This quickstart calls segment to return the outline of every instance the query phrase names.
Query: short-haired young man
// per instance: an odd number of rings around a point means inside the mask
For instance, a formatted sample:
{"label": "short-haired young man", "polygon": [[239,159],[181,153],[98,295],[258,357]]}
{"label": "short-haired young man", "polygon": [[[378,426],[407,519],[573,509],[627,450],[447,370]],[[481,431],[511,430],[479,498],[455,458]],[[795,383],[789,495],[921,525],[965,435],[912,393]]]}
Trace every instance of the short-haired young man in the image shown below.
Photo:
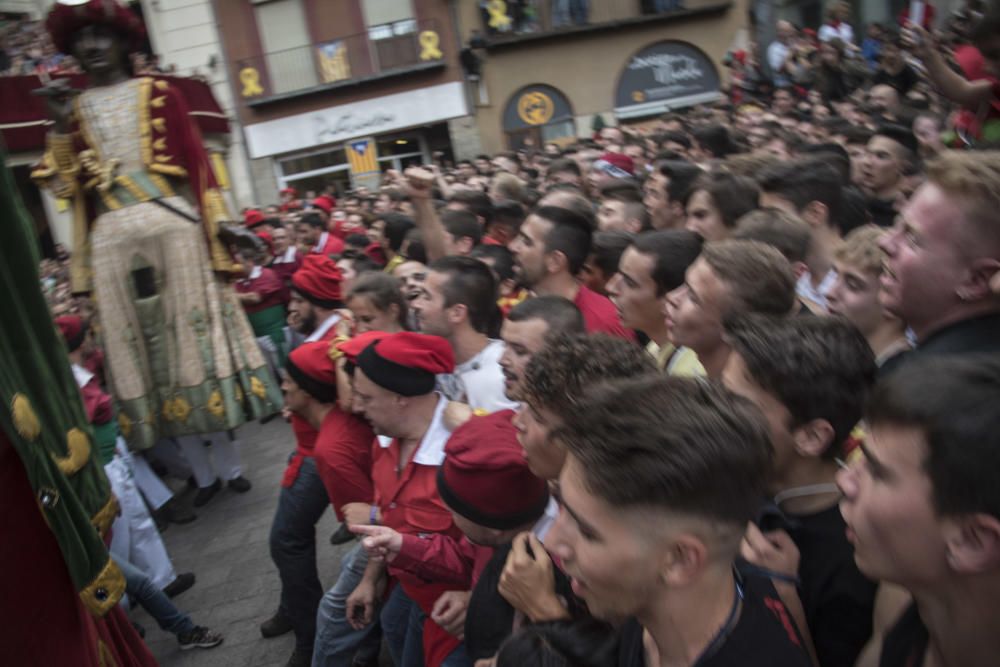
{"label": "short-haired young man", "polygon": [[966,357],[923,357],[906,365],[877,385],[865,412],[869,435],[862,447],[866,457],[837,475],[843,498],[841,506],[858,567],[869,577],[901,585],[911,593],[914,601],[882,639],[880,666],[901,667],[912,665],[955,665],[984,667],[995,664],[1000,651],[998,601],[1000,593],[1000,452],[1000,366],[995,355],[974,355]]}
{"label": "short-haired young man", "polygon": [[861,167],[861,186],[869,197],[868,209],[875,224],[884,227],[892,226],[898,212],[899,198],[904,197],[905,175],[915,167],[918,158],[918,142],[910,129],[897,125],[883,125],[873,134],[867,146],[867,155]]}
{"label": "short-haired young man", "polygon": [[916,336],[917,347],[914,352],[896,358],[901,360],[911,355],[963,354],[1000,351],[1000,298],[989,289],[989,284],[1000,272],[1000,228],[997,224],[997,213],[1000,209],[1000,151],[962,152],[948,151],[928,165],[926,182],[918,188],[903,210],[896,226],[879,243],[886,255],[885,270],[881,278],[882,304],[907,324]]}
{"label": "short-haired young man", "polygon": [[617,271],[621,256],[634,238],[634,234],[622,231],[597,231],[593,236],[591,251],[578,277],[583,285],[603,296],[609,296],[607,288],[608,283]]}
{"label": "short-haired young man", "polygon": [[618,666],[693,664],[710,666],[749,665],[805,666],[811,664],[786,609],[768,578],[737,572],[733,566],[744,530],[764,489],[771,453],[765,426],[754,407],[714,385],[689,378],[655,376],[597,388],[580,400],[556,436],[569,450],[559,480],[560,513],[549,534],[547,543],[572,579],[572,587],[596,618],[627,619],[622,629]]}
{"label": "short-haired young man", "polygon": [[[805,262],[809,254],[812,243],[812,228],[797,215],[777,208],[763,208],[751,212],[741,217],[732,238],[736,240],[758,241],[775,247],[790,263],[794,276],[798,279],[810,272]],[[800,303],[799,314],[826,314],[826,308],[805,298],[799,292],[798,299]]]}
{"label": "short-haired young man", "polygon": [[518,402],[521,398],[521,385],[526,368],[532,357],[543,349],[548,338],[563,335],[581,335],[585,333],[584,321],[578,308],[571,302],[561,297],[551,295],[530,298],[512,308],[501,328],[501,337],[504,342],[504,349],[499,362],[503,372],[506,397]]}
{"label": "short-haired young man", "polygon": [[446,255],[466,256],[480,243],[483,233],[483,229],[475,215],[469,211],[445,210],[440,216],[441,222],[445,229],[444,241]]}
{"label": "short-haired young man", "polygon": [[809,272],[798,278],[797,289],[799,296],[826,309],[827,305],[826,296],[836,278],[832,256],[842,237],[838,223],[841,208],[842,188],[841,178],[835,169],[821,159],[809,158],[776,165],[765,171],[758,179],[761,186],[761,206],[777,208],[800,216],[812,229],[811,245],[805,261]]}
{"label": "short-haired young man", "polygon": [[684,285],[666,294],[666,321],[671,343],[678,347],[684,346],[694,350],[708,377],[715,379],[720,377],[731,349],[724,339],[723,320],[727,317],[747,313],[759,313],[780,317],[791,314],[795,301],[795,284],[791,266],[776,248],[759,242],[730,240],[705,245],[699,257],[686,271]]}
{"label": "short-haired young man", "polygon": [[765,525],[750,528],[743,556],[762,567],[778,570],[754,549],[762,543],[779,549],[789,537],[800,553],[798,568],[783,574],[800,579],[798,589],[808,626],[820,665],[853,665],[870,635],[876,584],[864,578],[854,564],[852,549],[845,536],[844,524],[837,505],[839,498],[835,480],[838,469],[836,457],[843,456],[843,445],[862,416],[863,405],[875,375],[874,357],[863,336],[850,322],[841,318],[797,317],[778,319],[754,315],[727,322],[726,333],[732,350],[723,373],[724,386],[755,403],[767,419],[774,458],[767,489],[776,510],[788,518],[783,529]]}
{"label": "short-haired young man", "polygon": [[593,385],[605,380],[633,378],[656,371],[651,358],[640,348],[634,344],[604,335],[552,336],[528,364],[520,383],[519,393],[522,404],[514,420],[527,462],[533,473],[543,479],[556,480],[565,459],[565,448],[550,437],[551,432],[562,425],[569,416],[571,407]]}
{"label": "short-haired young man", "polygon": [[432,262],[426,279],[411,306],[421,332],[445,338],[453,348],[456,364],[455,372],[439,378],[439,388],[449,399],[467,404],[474,410],[480,409],[489,412],[516,407],[504,396],[504,383],[499,361],[503,348],[503,342],[490,337],[489,332],[495,331],[499,318],[495,280],[488,266],[479,260],[468,257],[447,256]]}
{"label": "short-haired young man", "polygon": [[615,307],[608,299],[579,284],[576,277],[587,258],[592,244],[592,226],[586,218],[569,210],[552,206],[542,206],[534,211],[523,223],[516,238],[509,246],[515,260],[515,270],[521,283],[540,295],[551,294],[569,299],[581,310],[589,332],[603,332],[629,339],[634,337],[620,324]]}
{"label": "short-haired young man", "polygon": [[651,220],[652,228],[659,230],[679,228],[684,227],[686,217],[685,208],[694,181],[703,173],[701,169],[687,161],[660,161],[643,186],[643,201]]}
{"label": "short-haired young man", "polygon": [[331,255],[339,254],[344,248],[344,241],[327,231],[327,221],[321,213],[314,211],[310,211],[301,215],[298,220],[298,233],[301,240],[310,245],[310,254]]}
{"label": "short-haired young man", "polygon": [[660,369],[671,374],[688,375],[703,375],[704,371],[693,352],[685,348],[676,348],[669,342],[669,334],[663,315],[663,300],[666,294],[682,285],[686,271],[699,255],[703,243],[697,234],[684,230],[664,230],[646,232],[636,237],[621,256],[617,272],[608,283],[609,296],[617,308],[624,326],[641,332],[651,340],[646,348]]}
{"label": "short-haired young man", "polygon": [[648,215],[642,202],[642,195],[637,185],[630,181],[613,180],[606,183],[601,187],[599,207],[597,213],[598,231],[620,231],[634,233],[639,233],[649,227]]}
{"label": "short-haired young man", "polygon": [[881,366],[889,359],[909,349],[910,344],[906,336],[906,324],[884,308],[880,300],[880,278],[883,272],[885,256],[878,244],[887,231],[872,224],[854,229],[834,252],[834,268],[838,276],[828,295],[829,313],[845,317],[855,325],[867,340],[875,355],[877,365]]}

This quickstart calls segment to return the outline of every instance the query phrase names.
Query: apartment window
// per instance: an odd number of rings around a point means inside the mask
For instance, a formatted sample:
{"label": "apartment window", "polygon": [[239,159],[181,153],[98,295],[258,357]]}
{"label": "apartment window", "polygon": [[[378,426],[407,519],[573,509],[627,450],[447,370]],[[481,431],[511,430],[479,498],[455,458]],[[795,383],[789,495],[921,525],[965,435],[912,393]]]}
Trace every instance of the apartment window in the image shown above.
{"label": "apartment window", "polygon": [[256,21],[264,49],[272,95],[317,85],[318,81],[302,0],[273,0],[255,4]]}
{"label": "apartment window", "polygon": [[363,7],[368,34],[376,62],[376,70],[382,71],[417,63],[418,46],[417,39],[417,24],[414,18],[411,0],[363,0]]}

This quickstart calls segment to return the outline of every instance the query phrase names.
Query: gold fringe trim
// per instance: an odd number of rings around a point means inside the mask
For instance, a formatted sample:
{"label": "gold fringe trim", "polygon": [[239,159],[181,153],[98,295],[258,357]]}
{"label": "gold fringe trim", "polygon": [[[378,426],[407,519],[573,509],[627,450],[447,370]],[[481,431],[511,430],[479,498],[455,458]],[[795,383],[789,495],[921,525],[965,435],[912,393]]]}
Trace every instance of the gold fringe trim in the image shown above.
{"label": "gold fringe trim", "polygon": [[108,500],[102,508],[91,517],[91,523],[103,539],[106,535],[119,511],[119,506],[116,498],[113,494],[109,494]]}
{"label": "gold fringe trim", "polygon": [[160,191],[166,197],[174,196],[174,191],[168,180],[159,174],[151,173],[146,176],[157,186]]}
{"label": "gold fringe trim", "polygon": [[149,199],[149,195],[130,177],[126,175],[116,176],[116,182],[127,190],[137,201],[142,202]]}
{"label": "gold fringe trim", "polygon": [[147,165],[150,171],[172,176],[183,178],[188,176],[187,170],[184,167],[171,165],[153,163]]}
{"label": "gold fringe trim", "polygon": [[165,81],[161,80],[157,80],[153,83],[157,90],[165,91],[169,88],[169,84]]}
{"label": "gold fringe trim", "polygon": [[102,617],[117,605],[125,591],[125,580],[121,571],[109,556],[103,568],[93,581],[82,589],[79,594],[84,606],[95,616]]}
{"label": "gold fringe trim", "polygon": [[154,108],[163,108],[166,103],[166,96],[162,95],[151,99],[149,104]]}
{"label": "gold fringe trim", "polygon": [[143,163],[150,166],[153,162],[153,154],[151,144],[151,130],[149,101],[153,80],[148,77],[143,77],[140,81],[139,85],[138,100],[138,111],[139,115],[138,124],[140,139],[140,150]]}
{"label": "gold fringe trim", "polygon": [[154,130],[160,133],[165,133],[167,128],[166,127],[166,120],[163,118],[154,118],[150,123]]}
{"label": "gold fringe trim", "polygon": [[100,667],[118,667],[118,664],[112,652],[102,640],[98,639],[97,641],[98,645],[98,658]]}
{"label": "gold fringe trim", "polygon": [[52,457],[61,472],[68,477],[77,473],[91,459],[91,444],[87,435],[78,428],[73,428],[66,434],[66,440],[68,456],[61,457],[53,453]]}
{"label": "gold fringe trim", "polygon": [[154,150],[161,151],[167,151],[166,138],[162,137],[153,141],[153,146]]}

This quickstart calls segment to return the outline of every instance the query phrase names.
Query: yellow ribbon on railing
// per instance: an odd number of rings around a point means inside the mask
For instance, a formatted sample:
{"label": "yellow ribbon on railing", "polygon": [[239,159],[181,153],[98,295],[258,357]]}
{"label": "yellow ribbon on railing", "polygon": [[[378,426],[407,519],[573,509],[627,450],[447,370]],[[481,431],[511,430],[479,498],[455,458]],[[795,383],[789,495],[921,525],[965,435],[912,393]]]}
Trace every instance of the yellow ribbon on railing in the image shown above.
{"label": "yellow ribbon on railing", "polygon": [[239,77],[243,85],[242,94],[243,97],[251,97],[264,94],[264,90],[261,86],[259,80],[259,73],[255,68],[247,66],[241,69]]}
{"label": "yellow ribbon on railing", "polygon": [[433,60],[442,58],[443,54],[439,48],[439,36],[434,30],[424,30],[419,35],[419,42],[422,49],[420,56],[420,60]]}
{"label": "yellow ribbon on railing", "polygon": [[507,14],[507,6],[505,0],[490,0],[486,5],[486,9],[490,17],[488,23],[489,27],[498,30],[508,30],[512,23],[511,19]]}

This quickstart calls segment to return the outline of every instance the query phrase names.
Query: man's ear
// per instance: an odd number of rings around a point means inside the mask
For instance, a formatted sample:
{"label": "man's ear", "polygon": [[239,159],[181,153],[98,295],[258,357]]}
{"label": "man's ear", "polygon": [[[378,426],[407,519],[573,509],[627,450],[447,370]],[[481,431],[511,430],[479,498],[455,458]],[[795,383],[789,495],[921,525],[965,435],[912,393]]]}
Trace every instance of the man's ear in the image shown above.
{"label": "man's ear", "polygon": [[948,520],[945,529],[946,557],[949,565],[954,571],[965,574],[975,574],[1000,571],[1000,519],[986,513],[977,513]]}
{"label": "man's ear", "polygon": [[834,430],[832,426],[828,421],[821,419],[814,419],[796,428],[793,432],[793,438],[796,450],[802,456],[818,458],[833,444]]}
{"label": "man's ear", "polygon": [[672,538],[674,542],[662,557],[660,569],[660,578],[667,587],[678,587],[687,585],[701,574],[709,557],[708,548],[702,540],[692,533],[682,533],[676,537]]}
{"label": "man's ear", "polygon": [[829,208],[824,204],[818,201],[810,201],[802,210],[801,217],[814,228],[821,228],[826,226],[829,221]]}
{"label": "man's ear", "polygon": [[996,296],[990,286],[992,282],[1000,272],[1000,260],[992,258],[981,258],[973,261],[966,279],[958,289],[958,296],[964,301],[968,302],[979,301]]}
{"label": "man's ear", "polygon": [[546,252],[543,259],[547,274],[553,274],[558,273],[568,268],[568,259],[563,252],[557,250],[555,251]]}
{"label": "man's ear", "polygon": [[474,246],[473,238],[466,236],[459,238],[457,244],[457,248],[460,255],[468,255],[471,251]]}
{"label": "man's ear", "polygon": [[808,266],[803,262],[793,262],[792,265],[793,273],[796,280],[797,281],[804,275],[808,272]]}
{"label": "man's ear", "polygon": [[446,314],[449,324],[454,325],[460,324],[460,323],[468,318],[468,307],[464,304],[454,304],[446,309]]}

